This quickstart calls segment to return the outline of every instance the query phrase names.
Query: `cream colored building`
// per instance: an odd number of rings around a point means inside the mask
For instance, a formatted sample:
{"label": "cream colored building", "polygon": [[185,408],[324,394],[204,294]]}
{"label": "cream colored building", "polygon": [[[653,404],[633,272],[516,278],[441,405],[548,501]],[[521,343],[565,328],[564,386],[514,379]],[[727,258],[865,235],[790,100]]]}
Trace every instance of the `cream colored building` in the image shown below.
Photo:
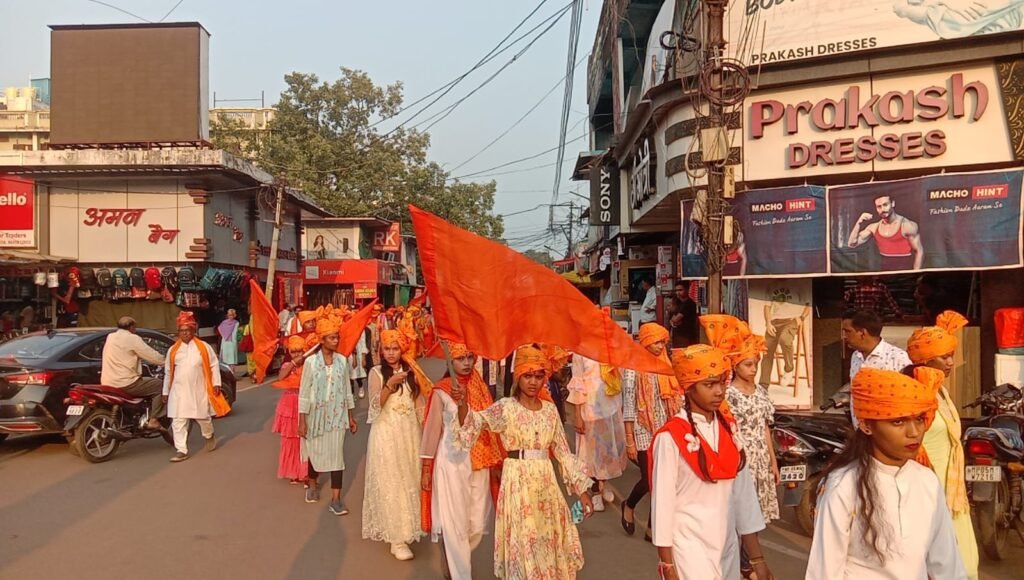
{"label": "cream colored building", "polygon": [[8,87],[0,95],[0,151],[39,151],[49,142],[50,124],[50,108],[38,98],[37,89],[32,87]]}

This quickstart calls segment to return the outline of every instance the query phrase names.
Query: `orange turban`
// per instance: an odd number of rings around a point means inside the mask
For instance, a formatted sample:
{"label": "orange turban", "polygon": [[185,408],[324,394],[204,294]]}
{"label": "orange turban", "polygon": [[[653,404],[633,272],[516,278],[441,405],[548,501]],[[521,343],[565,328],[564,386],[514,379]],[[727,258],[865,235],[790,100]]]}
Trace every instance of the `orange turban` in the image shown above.
{"label": "orange turban", "polygon": [[550,364],[549,360],[543,351],[533,346],[524,346],[517,349],[515,355],[514,378],[517,382],[522,375],[531,373],[542,370],[546,373],[550,373]]}
{"label": "orange turban", "polygon": [[397,345],[401,351],[405,352],[409,347],[409,341],[403,333],[397,330],[382,330],[380,337],[380,344],[382,348],[386,346]]}
{"label": "orange turban", "polygon": [[468,348],[465,344],[452,342],[448,344],[448,351],[450,358],[455,359],[466,357],[474,354]]}
{"label": "orange turban", "polygon": [[943,376],[943,372],[933,369],[921,369],[920,375],[915,368],[915,375],[927,379],[927,383],[920,381],[897,372],[863,367],[853,378],[851,392],[854,415],[860,420],[888,420],[927,414],[926,427],[930,426],[938,405],[937,392],[942,380],[935,381]]}
{"label": "orange turban", "polygon": [[671,361],[676,377],[684,391],[696,383],[712,377],[721,376],[729,372],[731,365],[725,353],[713,347],[702,344],[696,344],[683,349],[673,349],[671,357]]}
{"label": "orange turban", "polygon": [[305,350],[306,346],[306,339],[299,335],[292,335],[287,338],[285,342],[286,350],[290,351],[293,350],[301,349]]}
{"label": "orange turban", "polygon": [[336,321],[329,318],[323,318],[317,321],[316,330],[315,330],[317,337],[321,339],[332,334],[339,334],[340,328]]}
{"label": "orange turban", "polygon": [[555,372],[562,369],[567,363],[570,357],[569,352],[559,346],[551,344],[541,344],[541,349],[547,359],[548,359],[550,371]]}
{"label": "orange turban", "polygon": [[652,322],[641,324],[639,331],[639,341],[641,345],[646,348],[653,344],[669,340],[670,334],[668,330],[659,324]]}
{"label": "orange turban", "polygon": [[197,329],[197,323],[193,313],[189,311],[181,311],[176,319],[176,324],[177,328],[188,327],[195,329]]}
{"label": "orange turban", "polygon": [[304,324],[310,321],[316,320],[318,316],[318,310],[304,310],[299,312],[298,317],[301,324]]}
{"label": "orange turban", "polygon": [[968,320],[958,313],[947,310],[938,316],[935,326],[920,328],[913,333],[907,342],[907,352],[913,364],[922,364],[933,359],[953,353],[957,349],[958,343],[955,333],[968,324]]}
{"label": "orange turban", "polygon": [[767,350],[765,338],[759,335],[751,335],[744,339],[736,354],[730,353],[730,359],[734,366],[745,360],[752,359],[759,359]]}

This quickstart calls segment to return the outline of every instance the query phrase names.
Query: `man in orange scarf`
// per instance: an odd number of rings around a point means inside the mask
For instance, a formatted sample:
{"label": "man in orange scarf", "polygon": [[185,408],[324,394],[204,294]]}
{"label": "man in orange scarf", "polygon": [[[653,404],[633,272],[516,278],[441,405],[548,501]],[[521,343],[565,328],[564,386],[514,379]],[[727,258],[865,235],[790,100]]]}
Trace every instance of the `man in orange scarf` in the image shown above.
{"label": "man in orange scarf", "polygon": [[163,396],[167,404],[167,415],[171,418],[174,443],[177,451],[170,461],[177,463],[188,459],[187,441],[189,420],[195,420],[200,426],[207,452],[215,450],[216,444],[211,416],[226,414],[230,409],[220,392],[221,378],[218,359],[214,349],[194,336],[198,326],[191,312],[182,311],[177,318],[178,340],[168,351],[163,389]]}
{"label": "man in orange scarf", "polygon": [[436,543],[443,536],[444,556],[452,580],[471,580],[471,554],[491,525],[493,510],[491,470],[500,466],[506,454],[497,435],[485,430],[469,452],[455,448],[455,434],[451,428],[458,412],[458,403],[465,399],[470,409],[479,413],[494,403],[485,383],[475,369],[476,356],[464,344],[450,343],[449,354],[456,379],[447,376],[437,383],[428,401],[420,454],[422,461],[421,485],[423,492],[421,504],[424,531],[430,533]]}

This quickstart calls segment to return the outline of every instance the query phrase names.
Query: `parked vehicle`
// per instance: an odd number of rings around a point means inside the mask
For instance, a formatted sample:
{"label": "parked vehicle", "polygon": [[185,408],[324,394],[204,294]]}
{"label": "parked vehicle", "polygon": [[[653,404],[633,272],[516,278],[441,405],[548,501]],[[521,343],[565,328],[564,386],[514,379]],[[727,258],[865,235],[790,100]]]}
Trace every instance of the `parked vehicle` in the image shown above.
{"label": "parked vehicle", "polygon": [[153,430],[148,427],[150,401],[146,398],[127,395],[122,389],[100,385],[87,385],[73,384],[65,401],[68,405],[66,409],[67,420],[64,427],[72,452],[92,463],[105,462],[112,458],[121,443],[134,439],[147,439],[161,437],[170,445],[174,444],[169,430],[170,420],[166,418],[160,419],[164,430]]}
{"label": "parked vehicle", "polygon": [[[107,335],[117,330],[112,328],[69,328],[30,333],[0,344],[0,442],[11,434],[63,434],[67,417],[65,400],[72,384],[94,385],[100,383],[102,351]],[[175,339],[158,331],[139,329],[138,333],[146,343],[162,354],[167,352]],[[232,405],[236,397],[236,380],[230,368],[221,363],[222,393]],[[143,376],[152,376],[150,369],[143,364]]]}
{"label": "parked vehicle", "polygon": [[979,544],[987,556],[994,560],[1001,560],[1006,556],[1008,537],[1013,530],[1024,540],[1024,494],[1022,490],[1022,475],[1024,471],[1024,394],[1020,388],[1011,384],[1003,384],[983,394],[965,407],[982,407],[982,418],[970,423],[963,436],[966,459],[965,477],[971,501],[975,508]]}
{"label": "parked vehicle", "polygon": [[852,429],[849,413],[850,398],[849,387],[845,386],[820,407],[820,412],[777,412],[772,430],[776,456],[780,471],[780,482],[784,489],[782,501],[784,506],[793,507],[800,527],[807,535],[812,535],[814,526],[814,512],[820,475],[833,456],[841,452]]}

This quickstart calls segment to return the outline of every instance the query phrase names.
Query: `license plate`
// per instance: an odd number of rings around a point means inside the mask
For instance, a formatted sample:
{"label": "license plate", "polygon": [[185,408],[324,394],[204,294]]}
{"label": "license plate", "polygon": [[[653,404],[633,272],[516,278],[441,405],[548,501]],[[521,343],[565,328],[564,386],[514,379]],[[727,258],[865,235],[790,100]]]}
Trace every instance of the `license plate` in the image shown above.
{"label": "license plate", "polygon": [[784,466],[780,468],[780,481],[784,483],[787,482],[795,482],[804,481],[806,478],[806,465],[797,465],[793,466]]}
{"label": "license plate", "polygon": [[78,416],[83,414],[84,410],[84,405],[70,405],[67,409],[67,416]]}
{"label": "license plate", "polygon": [[1001,466],[984,466],[970,465],[966,467],[965,480],[971,482],[999,482],[1002,478]]}

